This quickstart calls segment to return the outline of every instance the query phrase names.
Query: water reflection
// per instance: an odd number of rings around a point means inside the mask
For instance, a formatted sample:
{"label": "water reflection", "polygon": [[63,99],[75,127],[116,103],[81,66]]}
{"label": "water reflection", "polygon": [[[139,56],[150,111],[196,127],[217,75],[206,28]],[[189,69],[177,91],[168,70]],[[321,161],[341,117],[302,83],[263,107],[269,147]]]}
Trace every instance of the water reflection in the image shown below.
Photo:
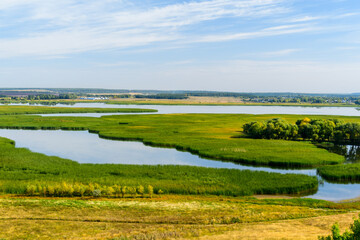
{"label": "water reflection", "polygon": [[359,163],[360,161],[360,146],[354,145],[335,145],[332,147],[327,149],[331,152],[339,154],[345,156],[346,162],[344,163]]}

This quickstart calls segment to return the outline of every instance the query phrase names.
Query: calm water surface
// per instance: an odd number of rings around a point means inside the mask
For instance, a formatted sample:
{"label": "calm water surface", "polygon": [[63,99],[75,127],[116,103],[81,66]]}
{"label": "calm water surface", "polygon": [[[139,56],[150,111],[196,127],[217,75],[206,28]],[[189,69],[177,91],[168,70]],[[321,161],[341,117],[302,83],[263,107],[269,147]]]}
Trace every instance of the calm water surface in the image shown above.
{"label": "calm water surface", "polygon": [[[302,170],[292,170],[276,169],[264,167],[253,167],[227,162],[208,160],[186,152],[182,152],[172,149],[157,148],[146,146],[139,142],[114,141],[99,138],[97,134],[91,134],[86,131],[43,131],[21,130],[14,130],[0,129],[0,136],[8,138],[16,141],[16,147],[23,147],[28,148],[33,151],[42,153],[52,156],[57,156],[74,160],[80,163],[107,163],[126,164],[149,165],[186,165],[219,168],[243,169],[282,173],[294,173],[310,175],[316,175],[316,169]],[[360,194],[360,184],[336,184],[325,182],[319,189],[317,193],[308,197],[319,199],[332,200],[334,201],[358,197]]]}
{"label": "calm water surface", "polygon": [[[360,111],[355,107],[314,107],[270,106],[218,106],[180,105],[123,105],[99,103],[77,103],[73,105],[60,104],[54,105],[57,107],[82,107],[105,108],[144,108],[157,109],[159,113],[151,113],[154,114],[191,113],[217,113],[251,114],[288,114],[311,115],[328,115],[351,116],[360,116]],[[124,114],[122,113],[73,113],[71,114],[46,114],[46,116],[83,116],[98,117],[106,115],[111,115]],[[22,105],[20,104],[11,104],[14,105]],[[148,113],[140,113],[143,114],[150,114]]]}

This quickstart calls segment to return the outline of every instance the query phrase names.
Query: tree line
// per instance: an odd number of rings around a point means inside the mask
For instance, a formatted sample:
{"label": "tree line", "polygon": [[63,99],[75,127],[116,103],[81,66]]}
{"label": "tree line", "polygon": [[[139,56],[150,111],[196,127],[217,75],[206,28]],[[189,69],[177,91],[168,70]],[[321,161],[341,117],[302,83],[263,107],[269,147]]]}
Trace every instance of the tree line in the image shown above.
{"label": "tree line", "polygon": [[57,95],[51,94],[46,94],[32,95],[28,95],[27,100],[43,100],[60,99],[76,99],[77,97],[77,95],[76,94],[68,93],[66,94],[61,94]]}
{"label": "tree line", "polygon": [[[154,193],[154,188],[149,184],[146,189],[143,185],[133,186],[117,185],[117,184],[110,186],[103,186],[96,183],[95,184],[91,183],[87,184],[77,183],[71,183],[64,182],[60,183],[54,184],[45,183],[31,184],[27,185],[26,189],[24,194],[30,196],[58,197],[85,197],[83,196],[99,197],[103,196],[110,197],[120,197],[124,198],[126,194],[134,197],[141,196],[142,198],[146,194],[150,197],[152,197]],[[162,194],[163,192],[160,188],[155,192],[158,194]]]}
{"label": "tree line", "polygon": [[183,94],[156,94],[154,95],[134,95],[135,98],[139,98],[156,99],[187,99],[188,97],[187,95]]}
{"label": "tree line", "polygon": [[309,140],[317,142],[327,141],[331,142],[344,143],[348,142],[351,143],[360,143],[360,123],[346,123],[343,121],[336,119],[312,119],[306,118],[299,120],[298,119],[294,125],[280,118],[276,118],[261,122],[260,121],[247,123],[243,125],[243,129],[244,133],[253,138],[268,139],[298,140]]}

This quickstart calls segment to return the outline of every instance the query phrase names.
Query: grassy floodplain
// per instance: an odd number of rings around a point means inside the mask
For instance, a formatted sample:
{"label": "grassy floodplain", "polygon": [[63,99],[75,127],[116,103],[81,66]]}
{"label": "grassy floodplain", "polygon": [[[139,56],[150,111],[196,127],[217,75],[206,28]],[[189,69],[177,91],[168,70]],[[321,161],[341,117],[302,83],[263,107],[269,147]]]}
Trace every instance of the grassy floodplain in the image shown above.
{"label": "grassy floodplain", "polygon": [[[343,229],[347,227],[360,209],[360,205],[356,202],[336,203],[307,199],[257,199],[249,197],[230,197],[235,196],[258,194],[278,194],[297,193],[316,189],[318,183],[315,177],[300,175],[257,172],[223,169],[213,169],[185,166],[144,166],[105,164],[80,164],[74,161],[32,152],[27,149],[15,148],[13,141],[0,137],[0,188],[4,195],[0,197],[0,211],[4,217],[0,219],[0,238],[11,239],[36,239],[43,238],[52,239],[62,237],[70,239],[159,239],[182,238],[223,239],[239,238],[250,239],[262,239],[266,236],[275,239],[294,239],[300,236],[304,239],[315,239],[319,235],[328,235],[333,221],[339,221]],[[197,114],[140,115],[105,116],[100,118],[80,117],[46,117],[19,114],[0,116],[0,127],[18,129],[42,129],[87,130],[105,138],[140,141],[150,145],[175,148],[218,159],[254,164],[293,167],[315,166],[342,163],[343,157],[316,147],[308,142],[249,139],[242,136],[241,127],[245,122],[266,120],[276,117],[281,117],[292,123],[303,116],[283,115]],[[135,197],[128,194],[123,198],[110,197],[105,199],[88,197],[62,198],[41,197],[39,193],[30,198],[22,196],[29,185],[44,186],[50,184],[64,184],[82,184],[95,183],[104,186],[120,185],[125,186],[152,185],[156,191],[152,199],[148,195]],[[356,122],[360,118],[352,117],[336,117],[349,122]],[[166,195],[156,194],[160,188]],[[335,118],[332,116],[320,116],[317,118]]]}
{"label": "grassy floodplain", "polygon": [[[98,133],[100,137],[112,139],[141,141],[148,145],[173,148],[194,153],[204,157],[248,164],[281,167],[313,167],[340,163],[344,161],[343,157],[319,148],[308,142],[255,139],[245,138],[242,134],[242,125],[247,122],[264,120],[276,117],[283,117],[291,123],[304,116],[290,115],[258,115],[224,114],[168,114],[166,115],[138,115],[104,116],[100,118],[72,117],[48,117],[20,115],[16,116],[3,116],[0,121],[0,128],[29,129],[42,129],[87,130],[91,132]],[[342,117],[346,121],[356,121],[360,118],[352,118]],[[320,116],[324,118],[333,116]]]}
{"label": "grassy floodplain", "polygon": [[75,183],[88,184],[98,184],[103,187],[107,187],[117,185],[131,187],[152,185],[156,193],[161,189],[164,193],[181,194],[205,194],[239,196],[257,194],[285,194],[298,193],[316,189],[318,184],[316,178],[303,175],[288,174],[284,175],[275,173],[243,171],[228,169],[218,169],[184,166],[150,166],[103,164],[80,164],[73,161],[32,152],[27,149],[19,148],[15,148],[12,141],[2,138],[0,141],[0,189],[2,193],[25,194],[29,185],[43,188],[65,182],[72,185]]}

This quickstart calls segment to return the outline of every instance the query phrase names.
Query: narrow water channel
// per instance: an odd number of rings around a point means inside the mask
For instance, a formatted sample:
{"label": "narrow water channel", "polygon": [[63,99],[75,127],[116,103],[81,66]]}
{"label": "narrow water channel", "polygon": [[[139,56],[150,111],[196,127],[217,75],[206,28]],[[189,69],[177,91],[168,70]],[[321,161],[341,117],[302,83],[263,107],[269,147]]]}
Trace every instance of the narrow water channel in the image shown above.
{"label": "narrow water channel", "polygon": [[[81,107],[90,108],[88,107],[97,108],[140,108],[157,109],[158,113],[139,113],[142,114],[163,114],[186,113],[200,113],[235,114],[285,114],[308,115],[327,115],[350,116],[360,116],[360,112],[357,107],[312,107],[290,106],[220,106],[198,105],[123,105],[99,103],[76,103],[72,105],[62,104],[53,105],[56,107]],[[79,116],[98,117],[106,115],[113,115],[124,114],[122,113],[73,113],[71,114],[46,114],[46,116]],[[27,104],[9,104],[12,105],[29,105]],[[33,106],[39,106],[38,104]]]}
{"label": "narrow water channel", "polygon": [[[174,149],[157,148],[146,146],[142,143],[138,142],[116,141],[99,138],[97,134],[92,134],[85,131],[70,131],[16,130],[0,129],[0,136],[14,140],[16,143],[16,147],[27,148],[34,152],[43,153],[50,156],[57,156],[73,160],[82,163],[103,164],[107,163],[120,164],[151,165],[185,165],[218,168],[227,168],[245,170],[275,172],[284,174],[289,173],[303,174],[316,176],[316,169],[287,170],[264,167],[256,167],[246,166],[229,162],[225,162],[205,159],[187,152],[181,152]],[[306,197],[335,201],[354,198],[360,196],[360,184],[337,184],[324,182],[316,193]]]}

